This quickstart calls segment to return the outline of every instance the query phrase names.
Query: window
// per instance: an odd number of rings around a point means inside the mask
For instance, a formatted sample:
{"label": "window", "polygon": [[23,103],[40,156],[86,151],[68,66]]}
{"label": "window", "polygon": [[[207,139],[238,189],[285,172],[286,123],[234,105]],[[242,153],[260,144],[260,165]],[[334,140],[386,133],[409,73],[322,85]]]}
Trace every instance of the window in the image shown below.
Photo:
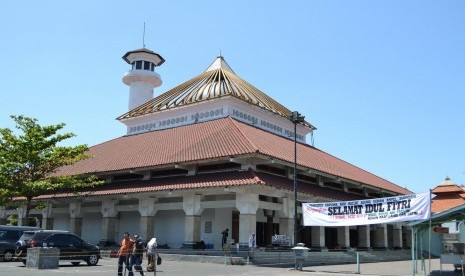
{"label": "window", "polygon": [[0,240],[13,240],[15,241],[19,239],[19,231],[15,230],[10,230],[12,231],[5,230],[7,231],[0,231]]}
{"label": "window", "polygon": [[54,235],[48,239],[48,244],[54,246],[66,246],[68,243],[69,237],[70,236],[61,234],[58,234]]}
{"label": "window", "polygon": [[147,61],[145,61],[144,64],[144,70],[150,70],[150,65],[151,63]]}
{"label": "window", "polygon": [[142,61],[136,61],[136,69],[142,69]]}
{"label": "window", "polygon": [[151,63],[151,69],[149,70],[154,71],[155,66],[154,63]]}
{"label": "window", "polygon": [[69,236],[69,244],[74,246],[78,246],[82,244],[82,240],[77,237],[73,235],[71,236]]}
{"label": "window", "polygon": [[13,240],[18,240],[20,236],[20,232],[15,230],[16,231],[12,231],[7,234],[7,238]]}

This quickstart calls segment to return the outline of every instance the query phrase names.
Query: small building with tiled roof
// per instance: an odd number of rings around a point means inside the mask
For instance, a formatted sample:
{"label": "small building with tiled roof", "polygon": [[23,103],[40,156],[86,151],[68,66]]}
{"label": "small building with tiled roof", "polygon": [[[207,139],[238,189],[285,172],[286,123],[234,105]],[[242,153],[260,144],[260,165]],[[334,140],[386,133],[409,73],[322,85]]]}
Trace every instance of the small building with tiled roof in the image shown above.
{"label": "small building with tiled roof", "polygon": [[[107,244],[117,243],[124,232],[137,233],[148,239],[156,235],[158,243],[173,248],[192,248],[204,241],[208,246],[217,249],[222,247],[221,231],[230,229],[228,240],[246,248],[250,233],[256,233],[258,246],[271,246],[273,234],[287,235],[291,241],[297,240],[313,248],[333,248],[337,246],[357,248],[401,248],[409,246],[409,229],[402,224],[341,227],[303,227],[299,206],[297,210],[298,217],[294,218],[296,207],[302,202],[343,201],[410,194],[410,191],[319,149],[307,142],[307,135],[312,135],[316,128],[302,117],[298,120],[290,120],[296,114],[237,75],[222,56],[217,57],[203,73],[155,97],[152,91],[163,83],[155,68],[166,61],[159,54],[144,48],[126,53],[122,58],[133,67],[123,75],[123,82],[130,87],[128,112],[116,118],[128,127],[125,135],[91,147],[88,153],[90,158],[60,170],[58,174],[96,175],[105,181],[104,185],[82,192],[79,196],[69,193],[40,196],[36,202],[47,203],[46,208],[31,211],[41,218],[43,228],[69,230],[92,242]],[[22,213],[14,210],[4,210],[2,219],[16,211],[21,218]]]}
{"label": "small building with tiled roof", "polygon": [[409,223],[412,228],[416,248],[423,248],[424,251],[430,251],[432,256],[441,256],[443,264],[461,264],[461,257],[454,245],[458,243],[465,243],[465,188],[461,185],[456,185],[448,176],[441,183],[431,190],[432,197],[431,204],[431,211],[432,215],[430,220],[416,221]]}
{"label": "small building with tiled roof", "polygon": [[448,177],[446,177],[445,180],[433,189],[432,190],[432,194],[436,195],[432,198],[431,209],[432,213],[437,213],[445,211],[461,205],[465,205],[465,187],[457,185]]}

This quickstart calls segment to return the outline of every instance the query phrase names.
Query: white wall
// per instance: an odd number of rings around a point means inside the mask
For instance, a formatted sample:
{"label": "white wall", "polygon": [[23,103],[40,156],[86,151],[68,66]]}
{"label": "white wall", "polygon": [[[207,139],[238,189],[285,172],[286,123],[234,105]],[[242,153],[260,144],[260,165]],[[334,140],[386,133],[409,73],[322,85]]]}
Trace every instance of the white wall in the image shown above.
{"label": "white wall", "polygon": [[82,231],[81,238],[86,241],[93,244],[98,244],[101,238],[101,231],[102,217],[101,213],[86,213],[82,221]]}
{"label": "white wall", "polygon": [[56,214],[54,215],[53,226],[53,230],[69,230],[69,215],[67,214]]}
{"label": "white wall", "polygon": [[221,232],[227,228],[229,229],[229,235],[228,240],[231,239],[232,223],[232,208],[223,208],[221,209],[216,209],[215,212],[215,218],[212,231],[214,243],[214,248],[217,249],[221,249],[221,241],[222,237]]}
{"label": "white wall", "polygon": [[[257,211],[256,220],[257,222],[261,222],[266,223],[267,221],[267,219],[265,215],[264,214],[263,209],[259,208]],[[276,218],[278,222],[279,224],[279,218]]]}
{"label": "white wall", "polygon": [[459,232],[458,236],[459,242],[464,243],[465,243],[465,224],[464,222],[460,222],[459,227]]}
{"label": "white wall", "polygon": [[133,236],[133,234],[141,232],[140,231],[140,215],[138,211],[130,211],[128,212],[120,212],[119,215],[118,235],[116,238],[116,242],[118,243],[122,240],[124,232],[129,232],[130,235]]}
{"label": "white wall", "polygon": [[452,221],[444,223],[440,226],[449,228],[449,233],[451,234],[455,233],[459,233],[459,229],[456,227],[458,226],[456,221]]}
{"label": "white wall", "polygon": [[179,249],[183,245],[184,241],[185,217],[184,211],[180,210],[173,210],[171,211],[163,210],[157,212],[155,216],[155,235],[158,244],[168,244],[169,247]]}
{"label": "white wall", "polygon": [[[202,214],[201,219],[201,231],[200,238],[207,244],[214,244],[215,236],[218,234],[213,230],[214,226],[213,224],[215,220],[214,214],[215,215],[214,209],[205,209]],[[205,230],[205,223],[207,222],[211,222],[212,224],[211,233],[206,233]]]}

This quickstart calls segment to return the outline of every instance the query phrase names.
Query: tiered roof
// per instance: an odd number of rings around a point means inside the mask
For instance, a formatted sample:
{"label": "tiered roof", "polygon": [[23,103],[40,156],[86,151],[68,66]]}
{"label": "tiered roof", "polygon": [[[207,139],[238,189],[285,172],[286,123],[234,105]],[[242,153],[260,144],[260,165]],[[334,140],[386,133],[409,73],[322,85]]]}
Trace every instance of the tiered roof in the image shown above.
{"label": "tiered roof", "polygon": [[[62,169],[60,173],[73,174],[94,174],[125,172],[135,169],[150,169],[154,167],[198,162],[204,160],[212,160],[224,157],[244,157],[256,155],[293,164],[294,158],[294,141],[271,133],[227,117],[203,123],[133,135],[125,136],[91,147],[89,153],[92,157],[76,164]],[[401,194],[407,194],[412,192],[311,146],[299,143],[297,147],[297,165],[322,173],[336,176],[362,184]]]}
{"label": "tiered roof", "polygon": [[435,213],[444,211],[465,204],[465,189],[463,186],[459,186],[452,182],[450,178],[446,177],[444,181],[432,190],[432,193],[436,195],[432,201],[431,208],[432,212]]}

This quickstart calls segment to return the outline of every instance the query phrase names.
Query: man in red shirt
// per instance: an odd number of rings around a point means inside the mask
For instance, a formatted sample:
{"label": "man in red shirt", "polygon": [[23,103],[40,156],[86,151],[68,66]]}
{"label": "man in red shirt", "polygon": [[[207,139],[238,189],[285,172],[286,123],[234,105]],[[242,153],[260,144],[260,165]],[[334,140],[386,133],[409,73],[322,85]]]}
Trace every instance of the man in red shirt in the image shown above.
{"label": "man in red shirt", "polygon": [[128,276],[133,276],[132,266],[130,264],[130,256],[133,252],[134,242],[130,237],[129,233],[125,231],[124,236],[124,237],[120,244],[120,247],[117,254],[118,258],[118,276],[122,276],[123,266],[123,262],[125,265],[127,270],[129,271]]}

